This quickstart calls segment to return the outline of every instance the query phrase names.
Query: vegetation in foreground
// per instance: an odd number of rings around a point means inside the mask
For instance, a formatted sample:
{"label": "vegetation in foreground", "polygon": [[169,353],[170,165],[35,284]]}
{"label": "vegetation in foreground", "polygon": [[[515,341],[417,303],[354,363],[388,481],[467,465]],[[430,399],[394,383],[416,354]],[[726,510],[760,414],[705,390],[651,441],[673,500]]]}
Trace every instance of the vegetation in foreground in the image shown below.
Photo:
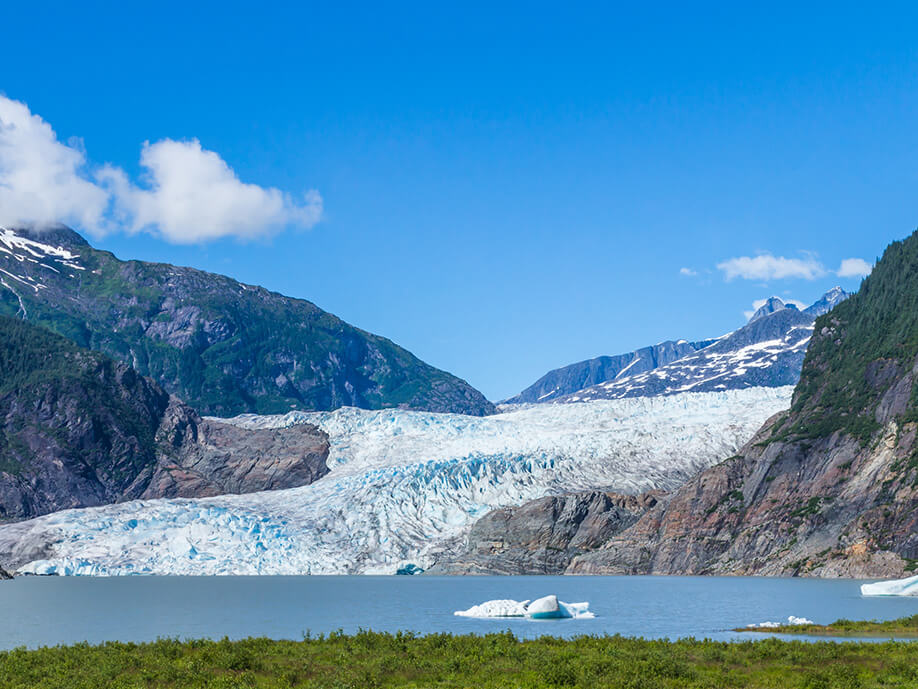
{"label": "vegetation in foreground", "polygon": [[761,628],[747,627],[734,630],[745,632],[761,632],[787,634],[868,637],[876,636],[881,637],[918,637],[918,614],[913,616],[886,621],[855,621],[844,619],[840,619],[828,625],[810,624],[796,625],[783,625],[779,627]]}
{"label": "vegetation in foreground", "polygon": [[634,688],[669,687],[823,688],[918,687],[918,649],[910,642],[852,643],[785,641],[773,639],[739,642],[718,642],[689,639],[672,642],[615,637],[580,637],[569,640],[547,637],[534,640],[518,640],[510,632],[480,636],[394,634],[363,632],[353,635],[338,634],[299,641],[274,641],[262,638],[237,641],[183,641],[163,639],[148,644],[114,643],[0,652],[0,684],[1,688],[65,687],[69,689],[107,687],[309,687],[371,689],[377,687],[612,687]]}

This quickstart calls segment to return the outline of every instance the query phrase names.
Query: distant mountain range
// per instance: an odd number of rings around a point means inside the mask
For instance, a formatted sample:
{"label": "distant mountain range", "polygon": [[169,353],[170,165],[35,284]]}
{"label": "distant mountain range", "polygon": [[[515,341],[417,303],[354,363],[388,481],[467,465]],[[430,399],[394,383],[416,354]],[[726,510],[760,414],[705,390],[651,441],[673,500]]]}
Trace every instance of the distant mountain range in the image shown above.
{"label": "distant mountain range", "polygon": [[578,402],[629,397],[664,395],[690,391],[713,391],[760,386],[774,387],[796,384],[816,317],[827,312],[851,295],[836,286],[808,308],[802,311],[774,296],[756,311],[745,326],[722,337],[695,342],[683,340],[665,342],[622,355],[599,357],[551,371],[507,403]]}
{"label": "distant mountain range", "polygon": [[108,252],[94,249],[77,233],[65,227],[44,231],[0,229],[0,313],[47,327],[83,347],[105,353],[147,375],[201,413],[224,416],[247,412],[276,413],[297,410],[326,410],[347,406],[375,409],[389,407],[480,415],[494,412],[494,407],[482,394],[457,377],[429,365],[387,339],[355,328],[307,301],[291,298],[219,275],[167,264],[120,260]]}

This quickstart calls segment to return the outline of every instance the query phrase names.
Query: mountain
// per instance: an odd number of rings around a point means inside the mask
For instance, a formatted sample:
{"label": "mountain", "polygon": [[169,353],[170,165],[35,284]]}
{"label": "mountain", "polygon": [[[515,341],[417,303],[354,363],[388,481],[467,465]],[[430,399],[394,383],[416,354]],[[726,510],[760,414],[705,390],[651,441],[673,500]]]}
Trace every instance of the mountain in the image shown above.
{"label": "mountain", "polygon": [[681,358],[711,344],[713,340],[691,343],[684,340],[667,341],[629,353],[612,356],[603,356],[569,365],[549,372],[516,396],[503,401],[507,404],[534,403],[545,403],[594,385],[619,378],[625,374],[632,375],[652,370]]}
{"label": "mountain", "polygon": [[599,399],[663,395],[689,391],[711,391],[759,386],[780,386],[796,384],[814,319],[851,295],[836,286],[804,312],[776,297],[769,298],[753,315],[745,326],[722,337],[695,342],[668,341],[615,357],[600,357],[551,371],[507,403],[583,402]]}
{"label": "mountain", "polygon": [[555,399],[560,403],[631,397],[664,395],[690,391],[713,391],[762,386],[775,387],[796,384],[812,332],[816,312],[833,302],[838,303],[851,295],[835,287],[810,309],[800,311],[792,304],[787,304],[773,296],[752,316],[747,324],[732,333],[717,339],[707,346],[672,362],[646,372],[617,378]]}
{"label": "mountain", "polygon": [[158,573],[163,574],[391,574],[412,564],[423,569],[460,546],[473,522],[490,511],[563,491],[604,490],[633,493],[674,488],[721,458],[732,455],[763,421],[789,404],[790,388],[759,388],[747,390],[607,401],[578,405],[533,405],[486,417],[394,410],[341,409],[330,412],[295,412],[273,416],[246,415],[230,420],[240,431],[276,433],[305,425],[318,427],[329,437],[328,473],[307,486],[242,495],[226,495],[207,499],[136,501],[85,510],[69,510],[0,528],[0,562],[23,573],[96,574]]}
{"label": "mountain", "polygon": [[51,332],[18,319],[0,316],[0,521],[25,519],[67,508],[100,505],[129,499],[180,496],[201,496],[299,486],[326,474],[327,437],[310,425],[277,433],[249,431],[199,417],[193,410],[126,365],[97,352],[86,350]]}
{"label": "mountain", "polygon": [[[564,553],[553,552],[551,559],[541,558],[550,571],[577,574],[748,574],[783,576],[866,577],[901,576],[918,566],[918,233],[890,245],[858,293],[818,318],[790,409],[771,418],[737,454],[706,470],[671,493],[660,495],[629,523],[615,522],[584,546],[563,545]],[[486,572],[491,563],[505,570],[507,558],[516,563],[532,563],[536,550],[510,537],[499,559],[493,558],[482,541],[468,542],[466,549],[441,567]],[[568,510],[588,512],[596,522],[610,509],[584,495],[570,495]],[[549,528],[553,518],[545,512],[540,522],[525,529]],[[530,518],[539,512],[524,505],[518,510]]]}
{"label": "mountain", "polygon": [[46,231],[0,230],[0,314],[20,317],[64,335],[81,346],[108,354],[146,375],[202,413],[223,416],[247,412],[276,413],[293,409],[326,410],[348,405],[366,408],[396,407],[480,415],[494,412],[493,405],[464,381],[432,367],[386,339],[355,328],[305,300],[295,299],[211,273],[165,264],[118,260],[111,253],[94,249],[76,233],[64,227]]}

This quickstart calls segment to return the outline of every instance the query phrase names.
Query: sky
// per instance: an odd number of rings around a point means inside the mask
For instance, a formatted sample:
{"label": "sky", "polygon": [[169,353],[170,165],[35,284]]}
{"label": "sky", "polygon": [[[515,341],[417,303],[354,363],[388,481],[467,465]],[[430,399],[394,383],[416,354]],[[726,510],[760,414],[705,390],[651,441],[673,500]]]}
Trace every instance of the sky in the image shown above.
{"label": "sky", "polygon": [[807,304],[836,284],[853,291],[889,242],[909,235],[918,225],[918,46],[914,37],[918,5],[772,4],[755,7],[710,3],[501,4],[261,3],[51,3],[5,6],[0,89],[0,224],[64,221],[118,256],[196,266],[311,301],[359,327],[384,335],[430,363],[464,378],[494,400],[511,396],[553,368],[597,355],[620,353],[667,339],[700,339],[740,327],[757,300],[773,295]]}

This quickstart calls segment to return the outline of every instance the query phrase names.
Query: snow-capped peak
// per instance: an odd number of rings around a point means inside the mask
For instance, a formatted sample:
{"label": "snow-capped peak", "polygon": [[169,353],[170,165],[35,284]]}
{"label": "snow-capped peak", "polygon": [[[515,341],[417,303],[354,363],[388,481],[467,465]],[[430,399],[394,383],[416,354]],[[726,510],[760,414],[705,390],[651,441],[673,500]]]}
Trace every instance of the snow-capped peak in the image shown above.
{"label": "snow-capped peak", "polygon": [[790,308],[797,310],[796,304],[785,302],[777,296],[773,296],[768,298],[762,306],[760,306],[750,318],[749,324],[759,319],[786,308]]}

